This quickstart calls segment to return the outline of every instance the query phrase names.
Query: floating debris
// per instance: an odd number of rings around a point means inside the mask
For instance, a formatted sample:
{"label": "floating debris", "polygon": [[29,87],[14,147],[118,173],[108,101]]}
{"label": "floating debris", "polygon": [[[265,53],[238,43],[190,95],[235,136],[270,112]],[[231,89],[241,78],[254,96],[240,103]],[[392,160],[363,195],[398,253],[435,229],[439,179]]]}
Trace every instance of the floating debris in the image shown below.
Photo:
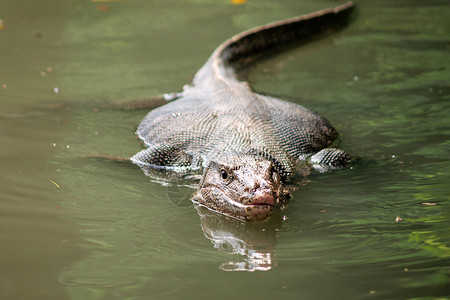
{"label": "floating debris", "polygon": [[54,181],[50,179],[49,178],[49,182],[53,184],[58,188],[61,189],[61,187]]}
{"label": "floating debris", "polygon": [[246,3],[248,1],[244,0],[230,0],[232,4],[237,5],[241,5]]}
{"label": "floating debris", "polygon": [[42,38],[43,36],[42,32],[40,32],[36,30],[35,30],[32,32],[34,36],[38,38]]}
{"label": "floating debris", "polygon": [[62,106],[62,103],[57,103],[49,105],[46,107],[49,109],[54,109],[58,108]]}
{"label": "floating debris", "polygon": [[105,4],[100,4],[96,6],[96,9],[99,11],[108,11],[110,10],[110,6]]}

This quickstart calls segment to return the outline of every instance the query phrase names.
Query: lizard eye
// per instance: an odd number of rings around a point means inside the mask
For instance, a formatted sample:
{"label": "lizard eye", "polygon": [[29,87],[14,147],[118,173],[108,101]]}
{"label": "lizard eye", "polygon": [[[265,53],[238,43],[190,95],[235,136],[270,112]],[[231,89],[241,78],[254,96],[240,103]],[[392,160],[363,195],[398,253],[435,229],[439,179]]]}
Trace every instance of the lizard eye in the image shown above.
{"label": "lizard eye", "polygon": [[225,180],[228,178],[228,174],[226,170],[222,169],[220,172],[221,178]]}

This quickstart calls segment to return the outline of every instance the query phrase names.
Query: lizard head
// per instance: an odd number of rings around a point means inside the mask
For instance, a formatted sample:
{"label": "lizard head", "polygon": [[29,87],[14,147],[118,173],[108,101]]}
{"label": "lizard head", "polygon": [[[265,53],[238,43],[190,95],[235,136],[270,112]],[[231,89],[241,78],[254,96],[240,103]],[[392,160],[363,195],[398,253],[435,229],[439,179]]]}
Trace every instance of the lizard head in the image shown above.
{"label": "lizard head", "polygon": [[211,161],[205,171],[197,191],[192,200],[214,211],[239,219],[248,221],[261,220],[265,220],[273,214],[276,208],[280,207],[290,196],[288,192],[282,189],[281,177],[278,173],[272,162],[259,156],[234,152],[227,152],[219,156],[218,160]]}

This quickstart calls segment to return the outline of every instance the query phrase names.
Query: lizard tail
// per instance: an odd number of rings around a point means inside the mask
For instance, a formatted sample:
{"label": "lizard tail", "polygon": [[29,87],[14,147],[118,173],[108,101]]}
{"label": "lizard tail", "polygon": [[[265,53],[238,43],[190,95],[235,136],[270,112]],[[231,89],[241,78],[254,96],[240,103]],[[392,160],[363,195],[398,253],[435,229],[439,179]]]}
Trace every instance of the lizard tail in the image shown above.
{"label": "lizard tail", "polygon": [[216,49],[211,57],[212,67],[216,74],[221,74],[230,66],[247,64],[266,52],[275,48],[293,43],[300,44],[307,42],[343,28],[351,22],[355,5],[350,1],[339,6],[284,20],[271,23],[248,30],[234,36],[223,43]]}

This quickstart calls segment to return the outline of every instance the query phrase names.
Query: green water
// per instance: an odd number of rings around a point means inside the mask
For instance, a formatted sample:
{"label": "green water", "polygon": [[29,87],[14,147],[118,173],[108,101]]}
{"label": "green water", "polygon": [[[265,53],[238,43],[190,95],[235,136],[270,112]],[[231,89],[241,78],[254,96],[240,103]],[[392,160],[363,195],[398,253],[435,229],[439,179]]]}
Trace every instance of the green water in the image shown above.
{"label": "green water", "polygon": [[181,1],[146,0],[101,2],[74,0],[7,0],[0,2],[0,18],[3,22],[0,39],[0,299],[318,299],[449,299],[450,219],[450,141],[450,13],[448,1],[358,1],[358,18],[346,30],[317,42],[270,58],[252,67],[246,76],[255,90],[283,97],[311,108],[326,116],[342,135],[341,147],[359,160],[352,168],[324,174],[314,173],[299,185],[288,208],[267,222],[246,224],[196,209],[189,200],[192,191],[183,183],[168,185],[145,176],[137,167],[87,158],[85,154],[132,155],[143,148],[134,135],[135,128],[147,111],[122,111],[106,107],[103,102],[138,99],[167,92],[179,91],[222,41],[234,34],[260,24],[335,5],[336,1],[250,0],[244,5],[233,5],[228,1],[197,0]]}

